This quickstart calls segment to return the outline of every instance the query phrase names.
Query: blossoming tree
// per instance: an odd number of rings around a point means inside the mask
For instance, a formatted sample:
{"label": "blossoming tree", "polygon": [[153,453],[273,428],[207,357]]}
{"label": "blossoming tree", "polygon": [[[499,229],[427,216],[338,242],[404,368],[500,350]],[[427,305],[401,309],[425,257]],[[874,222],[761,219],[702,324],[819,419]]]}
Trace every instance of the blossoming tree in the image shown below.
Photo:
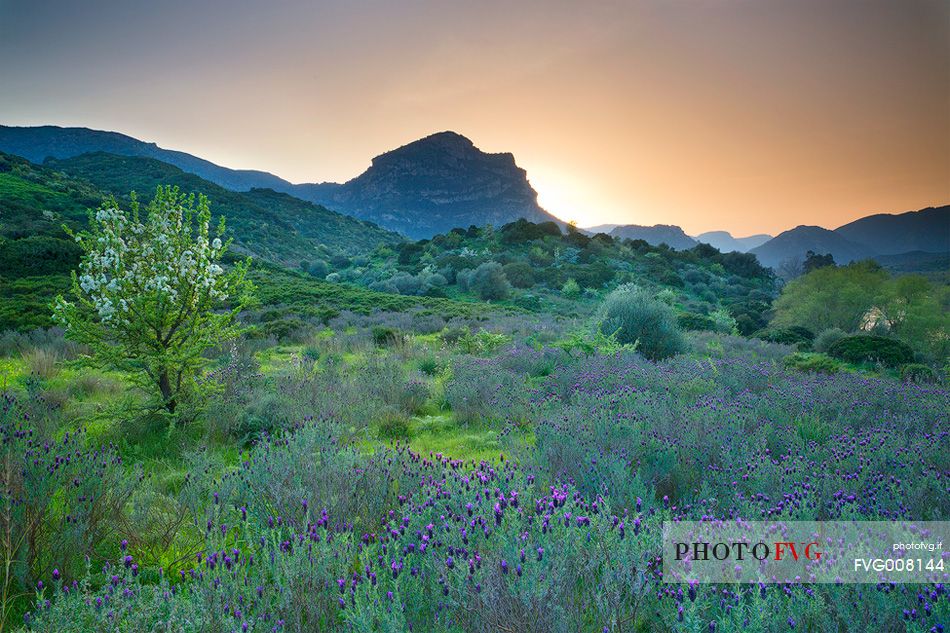
{"label": "blossoming tree", "polygon": [[185,394],[193,392],[208,349],[238,335],[241,330],[234,317],[251,299],[253,287],[246,277],[250,261],[241,262],[226,270],[219,264],[230,242],[223,242],[224,218],[212,236],[209,203],[205,196],[183,195],[177,188],[160,187],[140,218],[140,204],[133,193],[130,211],[122,211],[114,198],[108,199],[90,218],[89,230],[71,234],[84,252],[78,274],[73,272],[72,302],[59,295],[54,302],[54,320],[65,328],[67,337],[90,346],[95,360],[105,366],[127,372],[142,387],[156,396],[159,405],[173,415]]}

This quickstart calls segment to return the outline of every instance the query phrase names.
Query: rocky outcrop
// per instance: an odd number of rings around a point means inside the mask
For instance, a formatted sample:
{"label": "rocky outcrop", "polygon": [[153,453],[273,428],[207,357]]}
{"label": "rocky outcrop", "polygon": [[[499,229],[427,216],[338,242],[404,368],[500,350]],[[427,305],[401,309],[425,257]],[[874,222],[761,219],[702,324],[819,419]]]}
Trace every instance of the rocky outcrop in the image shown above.
{"label": "rocky outcrop", "polygon": [[414,238],[425,238],[458,227],[491,224],[496,227],[521,218],[534,222],[557,220],[538,205],[536,192],[528,182],[525,170],[517,166],[511,153],[490,154],[480,151],[468,138],[453,132],[440,132],[375,157],[368,171],[343,184],[300,185],[297,195],[376,223]]}

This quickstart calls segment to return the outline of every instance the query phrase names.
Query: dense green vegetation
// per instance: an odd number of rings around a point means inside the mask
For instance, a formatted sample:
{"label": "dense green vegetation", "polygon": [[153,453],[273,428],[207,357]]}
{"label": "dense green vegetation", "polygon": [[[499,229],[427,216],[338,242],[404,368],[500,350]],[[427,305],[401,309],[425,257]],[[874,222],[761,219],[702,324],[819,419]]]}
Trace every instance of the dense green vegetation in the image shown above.
{"label": "dense green vegetation", "polygon": [[683,322],[697,329],[737,330],[748,335],[766,325],[766,313],[775,289],[771,272],[759,266],[753,256],[737,253],[724,254],[704,244],[687,251],[676,251],[663,246],[652,246],[643,241],[619,240],[603,234],[590,237],[571,229],[565,235],[554,223],[536,224],[521,220],[496,229],[490,227],[459,229],[418,242],[377,249],[368,256],[319,263],[316,274],[329,270],[328,281],[346,281],[389,292],[409,295],[460,296],[515,305],[531,311],[587,315],[610,290],[632,281],[654,292],[664,290],[664,299],[684,315],[693,315]]}
{"label": "dense green vegetation", "polygon": [[867,261],[840,267],[832,266],[821,267],[789,283],[775,303],[771,329],[781,332],[796,327],[814,336],[832,328],[848,333],[870,333],[897,338],[928,362],[946,364],[950,350],[950,286],[937,284],[920,275],[893,276],[874,262]]}
{"label": "dense green vegetation", "polygon": [[[62,633],[96,630],[241,631],[622,631],[933,630],[950,615],[945,585],[677,585],[662,582],[658,560],[663,522],[686,520],[948,520],[947,289],[915,276],[893,277],[873,264],[821,265],[783,288],[752,257],[701,246],[683,252],[527,222],[455,230],[420,242],[372,241],[352,250],[307,246],[282,248],[255,207],[245,206],[234,241],[264,236],[247,273],[256,299],[240,304],[241,335],[217,347],[207,336],[189,352],[188,376],[201,396],[172,411],[139,378],[152,352],[130,353],[125,363],[93,363],[108,335],[78,340],[49,327],[52,297],[67,291],[81,251],[59,225],[79,226],[103,189],[143,185],[170,172],[159,163],[153,175],[108,156],[86,156],[71,163],[97,186],[6,156],[0,257],[0,502],[0,628]],[[157,316],[170,315],[178,294],[120,291],[115,270],[90,283],[86,264],[76,280],[115,302],[126,296],[145,313],[128,334],[149,340]],[[271,212],[287,202],[276,193],[254,191],[241,200],[268,200]],[[205,319],[223,318],[224,297],[201,305]],[[211,274],[239,273],[242,256],[233,255]],[[203,277],[197,273],[180,277],[182,289]],[[166,236],[155,243],[187,245],[188,240]]]}
{"label": "dense green vegetation", "polygon": [[148,158],[121,156],[102,153],[91,153],[72,158],[48,161],[46,167],[87,180],[101,191],[118,196],[126,196],[130,190],[144,194],[152,192],[160,185],[173,185],[188,193],[201,192],[213,201],[212,214],[226,216],[238,251],[271,261],[296,265],[303,259],[319,256],[330,257],[339,254],[351,254],[370,249],[378,245],[399,243],[402,238],[371,223],[362,221],[269,189],[254,189],[248,192],[231,191],[163,162]]}

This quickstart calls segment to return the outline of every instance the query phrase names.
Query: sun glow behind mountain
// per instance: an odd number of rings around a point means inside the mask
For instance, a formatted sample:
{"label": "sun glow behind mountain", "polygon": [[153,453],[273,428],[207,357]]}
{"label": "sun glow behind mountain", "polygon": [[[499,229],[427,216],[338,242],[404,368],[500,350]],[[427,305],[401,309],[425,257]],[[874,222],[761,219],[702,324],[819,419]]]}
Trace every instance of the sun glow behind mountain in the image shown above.
{"label": "sun glow behind mountain", "polygon": [[950,200],[950,55],[950,5],[939,0],[880,0],[720,2],[523,3],[317,3],[292,0],[279,6],[245,0],[222,11],[211,5],[176,1],[143,6],[110,0],[93,4],[46,2],[0,5],[0,123],[18,125],[57,124],[116,130],[233,167],[267,170],[295,182],[343,181],[364,171],[367,158],[440,130],[460,131],[487,152],[512,152],[552,213],[583,225],[606,223],[677,223],[691,233],[726,228],[736,234],[775,233],[797,223],[834,227],[871,212],[921,208]]}

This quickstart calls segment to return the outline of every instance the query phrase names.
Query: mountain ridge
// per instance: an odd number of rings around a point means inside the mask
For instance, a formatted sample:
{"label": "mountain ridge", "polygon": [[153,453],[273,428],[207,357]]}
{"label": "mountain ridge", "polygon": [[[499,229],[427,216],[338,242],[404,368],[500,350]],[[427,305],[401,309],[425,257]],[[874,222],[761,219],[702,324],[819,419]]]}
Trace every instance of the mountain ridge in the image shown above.
{"label": "mountain ridge", "polygon": [[803,260],[808,250],[820,254],[831,254],[839,265],[862,259],[905,254],[916,252],[929,253],[950,252],[950,204],[895,214],[880,213],[864,217],[832,230],[819,227],[801,225],[783,232],[765,243],[748,251],[757,256],[762,264],[775,268],[787,261]]}
{"label": "mountain ridge", "polygon": [[[461,226],[493,224],[498,226],[522,218],[535,222],[554,221],[563,226],[563,222],[541,208],[524,169],[518,167],[512,153],[484,153],[471,140],[456,132],[446,131],[427,136],[374,157],[369,169],[343,183],[330,182],[294,184],[266,171],[230,169],[182,151],[166,149],[121,133],[77,127],[44,126],[22,127],[0,125],[0,151],[21,156],[38,164],[49,158],[63,160],[94,152],[151,158],[172,165],[231,191],[249,191],[256,188],[268,188],[366,220],[415,238],[428,237]],[[396,184],[404,185],[404,191],[397,190]]]}
{"label": "mountain ridge", "polygon": [[61,172],[90,183],[100,190],[120,198],[127,196],[132,189],[149,197],[159,184],[178,186],[186,193],[199,192],[209,197],[214,215],[225,215],[239,251],[295,267],[302,261],[319,257],[321,244],[339,253],[355,254],[371,250],[377,246],[398,244],[404,238],[370,223],[268,188],[257,188],[241,192],[232,191],[157,159],[95,152],[66,159],[51,159],[44,163],[44,168]]}
{"label": "mountain ridge", "polygon": [[[342,183],[329,182],[294,184],[266,171],[230,169],[181,151],[166,149],[121,133],[77,127],[42,126],[22,127],[0,125],[0,151],[21,156],[35,163],[48,159],[61,160],[100,150],[115,155],[143,157],[158,160],[231,191],[270,189],[356,217],[415,238],[427,238],[454,228],[490,224],[500,226],[521,217],[534,222],[554,221],[563,227],[564,223],[541,208],[524,170],[518,166],[512,153],[484,153],[468,138],[451,130],[435,133],[375,156],[368,170]],[[864,217],[830,231],[842,239],[823,233],[803,233],[798,226],[758,245],[761,235],[735,239],[727,231],[711,231],[692,238],[676,225],[602,225],[591,229],[656,244],[666,243],[673,248],[686,249],[704,241],[723,251],[756,252],[763,262],[776,267],[783,258],[802,257],[808,250],[838,253],[836,259],[875,255],[895,255],[911,251],[950,252],[950,205],[897,214],[880,213]]]}
{"label": "mountain ridge", "polygon": [[687,250],[696,246],[698,242],[686,234],[681,227],[676,225],[658,224],[651,226],[628,224],[617,226],[610,231],[609,235],[625,239],[643,240],[654,246],[665,244],[671,248],[678,250]]}
{"label": "mountain ridge", "polygon": [[341,184],[300,185],[296,192],[303,197],[372,221],[415,238],[427,238],[454,228],[488,224],[499,226],[520,218],[533,222],[554,221],[563,227],[563,222],[541,208],[537,201],[538,194],[529,183],[526,171],[518,166],[512,153],[485,153],[468,138],[455,132],[445,131],[427,136],[374,157],[369,168],[361,174]]}
{"label": "mountain ridge", "polygon": [[719,231],[710,231],[702,233],[693,238],[699,242],[706,243],[716,248],[722,252],[729,252],[733,251],[746,252],[763,244],[774,236],[766,234],[756,234],[744,237],[735,237],[728,231],[721,230]]}

